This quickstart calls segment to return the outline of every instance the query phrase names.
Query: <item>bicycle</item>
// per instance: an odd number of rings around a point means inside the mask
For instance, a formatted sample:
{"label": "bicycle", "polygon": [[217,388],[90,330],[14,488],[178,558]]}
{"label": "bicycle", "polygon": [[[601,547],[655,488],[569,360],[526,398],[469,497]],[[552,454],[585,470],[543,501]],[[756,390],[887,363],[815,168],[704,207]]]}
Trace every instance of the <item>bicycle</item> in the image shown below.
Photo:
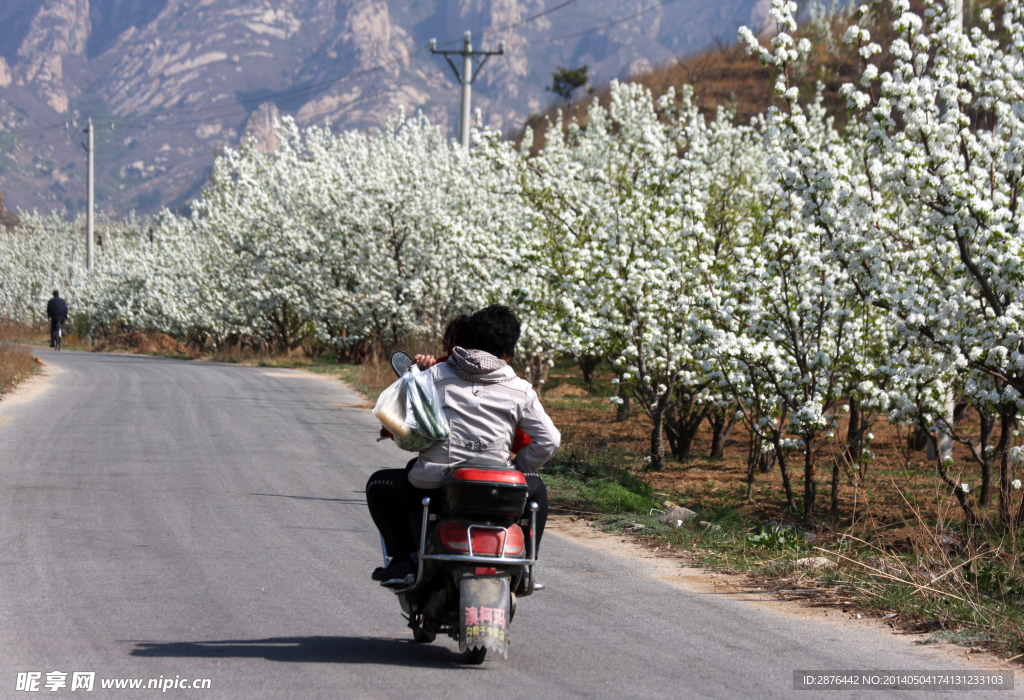
{"label": "bicycle", "polygon": [[60,351],[64,325],[61,321],[52,325],[51,330],[51,340],[52,346],[56,351]]}

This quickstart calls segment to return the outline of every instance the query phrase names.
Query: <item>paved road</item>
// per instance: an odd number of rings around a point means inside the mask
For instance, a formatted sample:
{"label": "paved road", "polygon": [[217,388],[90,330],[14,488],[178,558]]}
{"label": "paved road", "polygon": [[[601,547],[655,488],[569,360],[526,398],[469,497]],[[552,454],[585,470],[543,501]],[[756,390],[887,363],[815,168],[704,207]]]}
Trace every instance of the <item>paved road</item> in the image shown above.
{"label": "paved road", "polygon": [[[523,602],[516,619],[509,661],[489,660],[482,668],[461,668],[447,639],[426,647],[412,644],[395,600],[367,577],[380,558],[375,531],[365,509],[363,486],[372,470],[402,463],[403,455],[389,443],[374,443],[377,426],[368,411],[345,407],[356,398],[337,384],[305,373],[134,356],[39,352],[58,371],[46,390],[26,403],[0,402],[0,697],[148,697],[157,690],[100,690],[102,678],[209,678],[210,690],[168,690],[164,697],[217,698],[691,698],[892,697],[885,694],[793,691],[792,669],[937,669],[949,666],[939,658],[875,630],[853,630],[773,613],[720,597],[684,592],[647,576],[633,563],[551,535],[545,544],[543,578],[550,588]],[[18,672],[96,672],[96,689],[90,694],[65,689],[15,692]],[[969,698],[1020,696],[1020,692],[971,692]],[[898,697],[938,697],[937,693],[903,692]]]}

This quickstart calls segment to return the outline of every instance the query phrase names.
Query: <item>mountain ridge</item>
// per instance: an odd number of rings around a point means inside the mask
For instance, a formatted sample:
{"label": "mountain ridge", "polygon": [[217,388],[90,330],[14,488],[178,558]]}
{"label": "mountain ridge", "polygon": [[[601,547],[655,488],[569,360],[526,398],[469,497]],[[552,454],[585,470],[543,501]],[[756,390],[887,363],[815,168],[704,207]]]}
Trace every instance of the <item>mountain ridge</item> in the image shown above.
{"label": "mountain ridge", "polygon": [[493,48],[501,38],[508,42],[505,56],[491,59],[474,85],[474,109],[480,109],[488,126],[508,131],[518,129],[531,114],[543,111],[553,98],[544,89],[557,65],[589,65],[595,82],[633,75],[705,48],[716,38],[731,41],[739,24],[762,24],[767,15],[767,0],[723,0],[712,5],[698,0],[578,0],[561,8],[556,0],[36,0],[0,0],[0,185],[12,207],[46,210],[63,207],[75,214],[84,208],[84,160],[79,135],[90,115],[96,125],[97,207],[111,215],[181,205],[196,193],[218,150],[239,145],[252,115],[267,102],[303,126],[330,122],[335,129],[376,128],[400,107],[422,111],[451,135],[458,128],[459,90],[446,63],[425,50],[432,37],[457,49],[463,30],[472,29],[475,48]]}

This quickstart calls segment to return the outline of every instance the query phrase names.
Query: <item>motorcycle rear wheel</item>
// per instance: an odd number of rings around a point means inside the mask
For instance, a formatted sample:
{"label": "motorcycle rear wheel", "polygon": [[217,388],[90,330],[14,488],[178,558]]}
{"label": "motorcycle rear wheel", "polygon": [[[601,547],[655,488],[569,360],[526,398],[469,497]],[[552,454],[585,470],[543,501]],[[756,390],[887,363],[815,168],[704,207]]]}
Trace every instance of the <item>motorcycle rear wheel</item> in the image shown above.
{"label": "motorcycle rear wheel", "polygon": [[483,663],[487,654],[487,648],[477,648],[468,650],[462,653],[460,660],[461,663],[469,665],[479,665]]}

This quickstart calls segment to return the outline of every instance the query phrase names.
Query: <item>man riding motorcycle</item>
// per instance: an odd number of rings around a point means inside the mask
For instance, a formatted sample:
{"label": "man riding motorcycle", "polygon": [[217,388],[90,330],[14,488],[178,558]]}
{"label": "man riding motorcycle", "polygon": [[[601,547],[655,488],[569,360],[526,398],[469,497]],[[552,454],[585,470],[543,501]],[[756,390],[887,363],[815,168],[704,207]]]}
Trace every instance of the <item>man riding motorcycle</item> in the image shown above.
{"label": "man riding motorcycle", "polygon": [[558,450],[560,435],[543,408],[529,382],[518,377],[509,365],[520,334],[520,323],[509,307],[496,304],[474,313],[459,330],[459,343],[446,362],[435,364],[428,371],[441,398],[452,431],[449,439],[435,444],[418,455],[405,469],[380,470],[372,475],[366,486],[367,501],[372,518],[380,531],[391,559],[390,565],[376,569],[371,577],[378,581],[403,580],[417,569],[411,555],[418,548],[408,527],[408,512],[417,510],[425,496],[439,503],[440,486],[445,477],[461,465],[507,467],[517,427],[533,440],[518,452],[512,465],[524,473],[529,489],[529,500],[539,503],[536,532],[538,547],[547,513],[546,491],[537,471]]}

